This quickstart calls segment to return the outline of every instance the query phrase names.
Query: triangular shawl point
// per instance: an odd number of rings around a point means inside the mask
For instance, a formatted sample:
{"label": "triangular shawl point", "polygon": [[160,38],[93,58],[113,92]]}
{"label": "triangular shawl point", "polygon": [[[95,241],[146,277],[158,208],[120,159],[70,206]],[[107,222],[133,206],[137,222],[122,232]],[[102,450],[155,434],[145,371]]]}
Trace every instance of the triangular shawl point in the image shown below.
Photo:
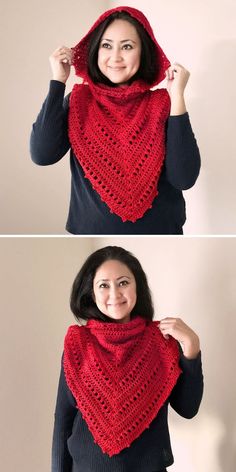
{"label": "triangular shawl point", "polygon": [[130,445],[144,430],[148,428],[169,396],[176,383],[181,372],[179,365],[179,351],[177,343],[172,337],[165,341],[158,328],[158,322],[146,322],[143,318],[137,317],[127,324],[105,323],[95,320],[90,320],[87,325],[80,327],[76,325],[69,327],[64,344],[64,368],[67,384],[76,400],[77,405],[93,436],[96,443],[101,447],[102,451],[111,457]]}

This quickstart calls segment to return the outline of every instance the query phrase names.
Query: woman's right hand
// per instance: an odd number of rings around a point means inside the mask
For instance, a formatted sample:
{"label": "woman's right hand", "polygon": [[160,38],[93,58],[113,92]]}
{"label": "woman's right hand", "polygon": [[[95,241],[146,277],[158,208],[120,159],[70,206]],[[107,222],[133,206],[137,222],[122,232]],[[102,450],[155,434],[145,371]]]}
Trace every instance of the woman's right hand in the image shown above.
{"label": "woman's right hand", "polygon": [[65,46],[60,46],[50,55],[49,59],[53,75],[53,80],[57,80],[61,82],[66,83],[67,80],[70,74],[70,69],[71,69],[73,50]]}

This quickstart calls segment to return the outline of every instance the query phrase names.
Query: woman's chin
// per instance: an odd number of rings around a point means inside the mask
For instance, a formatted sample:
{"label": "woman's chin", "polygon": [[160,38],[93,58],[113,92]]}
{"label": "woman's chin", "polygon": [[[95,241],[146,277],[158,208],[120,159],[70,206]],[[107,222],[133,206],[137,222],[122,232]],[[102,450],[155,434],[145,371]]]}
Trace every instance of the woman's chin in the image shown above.
{"label": "woman's chin", "polygon": [[114,312],[112,313],[107,314],[108,317],[112,319],[118,323],[121,323],[129,321],[130,317],[130,315],[128,314],[121,314],[116,312],[115,314]]}

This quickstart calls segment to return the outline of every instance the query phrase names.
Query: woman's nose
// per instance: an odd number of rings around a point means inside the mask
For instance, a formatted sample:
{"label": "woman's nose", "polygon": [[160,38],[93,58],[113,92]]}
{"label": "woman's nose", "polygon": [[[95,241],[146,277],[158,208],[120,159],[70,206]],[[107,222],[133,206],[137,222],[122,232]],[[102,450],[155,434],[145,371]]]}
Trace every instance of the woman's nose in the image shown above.
{"label": "woman's nose", "polygon": [[115,299],[120,297],[120,287],[118,286],[113,286],[110,288],[110,292],[109,294],[111,299]]}
{"label": "woman's nose", "polygon": [[120,49],[121,48],[113,48],[112,53],[112,58],[114,61],[118,61],[118,62],[122,61],[122,55]]}

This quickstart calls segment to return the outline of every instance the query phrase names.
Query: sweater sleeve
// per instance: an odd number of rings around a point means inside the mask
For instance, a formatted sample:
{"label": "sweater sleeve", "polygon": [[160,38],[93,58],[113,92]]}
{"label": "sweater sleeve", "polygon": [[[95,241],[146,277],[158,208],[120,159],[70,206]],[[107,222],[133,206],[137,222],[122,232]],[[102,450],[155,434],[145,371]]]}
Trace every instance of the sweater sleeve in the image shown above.
{"label": "sweater sleeve", "polygon": [[187,190],[193,186],[200,172],[200,155],[199,150],[191,125],[188,112],[177,116],[169,116],[166,128],[166,156],[165,163],[167,179],[172,186],[179,190]]}
{"label": "sweater sleeve", "polygon": [[203,378],[201,356],[201,351],[195,359],[190,360],[186,358],[181,353],[180,360],[180,366],[182,371],[176,385],[172,391],[169,398],[170,404],[175,411],[181,416],[186,418],[190,418],[194,417],[197,413],[199,409],[202,398],[203,392]]}
{"label": "sweater sleeve", "polygon": [[62,361],[60,377],[59,381],[56,405],[54,419],[54,424],[52,448],[52,465],[51,472],[71,472],[72,468],[72,459],[68,450],[67,441],[72,432],[73,424],[77,411],[76,403],[74,398],[67,385],[64,372],[63,363],[63,356]]}
{"label": "sweater sleeve", "polygon": [[39,165],[50,165],[57,162],[66,154],[70,147],[68,135],[68,122],[69,94],[64,98],[65,88],[65,84],[55,80],[51,80],[48,94],[44,102],[35,122],[32,127],[30,138],[30,152],[32,161]]}

